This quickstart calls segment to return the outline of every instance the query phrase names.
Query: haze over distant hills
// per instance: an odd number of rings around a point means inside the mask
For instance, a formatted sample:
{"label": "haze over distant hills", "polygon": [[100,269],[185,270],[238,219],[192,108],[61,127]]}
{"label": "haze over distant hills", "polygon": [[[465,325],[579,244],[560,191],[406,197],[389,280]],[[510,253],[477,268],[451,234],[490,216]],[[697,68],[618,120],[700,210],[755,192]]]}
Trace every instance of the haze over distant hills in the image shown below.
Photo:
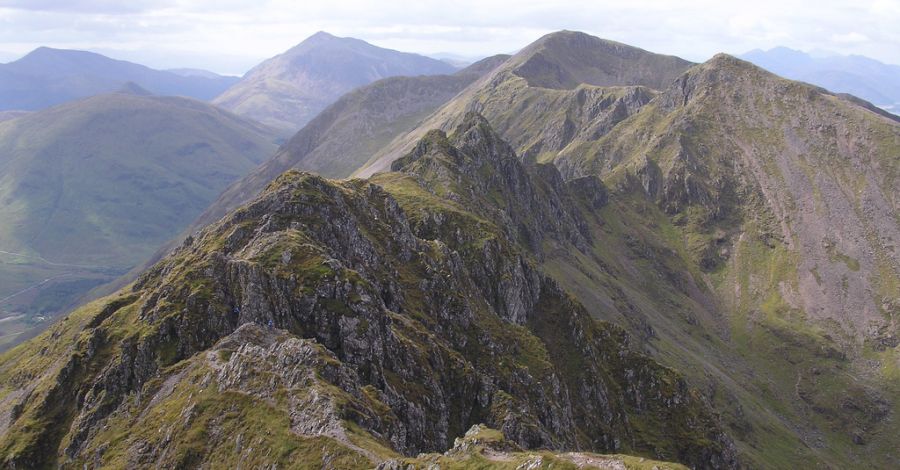
{"label": "haze over distant hills", "polygon": [[[276,148],[274,131],[202,102],[185,98],[149,96],[132,85],[128,92],[98,95],[0,122],[0,254],[0,311],[24,313],[23,324],[36,315],[53,315],[91,287],[112,278],[142,261],[161,244],[181,231],[225,186],[268,157]],[[16,327],[5,321],[1,327],[6,342],[13,339]]]}
{"label": "haze over distant hills", "polygon": [[357,87],[386,77],[446,74],[454,72],[455,68],[445,62],[415,54],[405,53],[377,47],[357,39],[336,37],[320,31],[284,53],[263,62],[248,72],[239,82],[213,101],[217,105],[268,125],[293,132],[301,128],[322,110],[345,93]]}
{"label": "haze over distant hills", "polygon": [[856,55],[845,56],[839,55],[813,55],[784,47],[779,47],[768,50],[754,50],[742,55],[742,58],[784,77],[817,85],[837,93],[849,93],[900,115],[900,65],[886,64],[867,57]]}
{"label": "haze over distant hills", "polygon": [[112,59],[92,52],[41,47],[18,60],[5,64],[0,64],[0,110],[36,110],[77,99],[118,90],[127,82],[133,82],[155,94],[188,97],[209,101],[238,81],[237,77],[220,76],[209,72],[161,71],[130,62]]}

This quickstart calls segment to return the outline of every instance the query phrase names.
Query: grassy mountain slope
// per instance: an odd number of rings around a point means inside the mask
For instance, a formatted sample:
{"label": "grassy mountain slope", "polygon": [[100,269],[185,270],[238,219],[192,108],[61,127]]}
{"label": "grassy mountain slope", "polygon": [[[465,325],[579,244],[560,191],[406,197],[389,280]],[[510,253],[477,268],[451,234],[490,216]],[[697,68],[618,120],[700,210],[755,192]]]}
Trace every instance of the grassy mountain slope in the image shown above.
{"label": "grassy mountain slope", "polygon": [[350,90],[386,77],[446,74],[454,71],[453,67],[443,62],[422,56],[380,48],[354,38],[339,38],[323,32],[319,32],[282,54],[265,61],[247,73],[240,81],[214,100],[214,103],[241,115],[292,133],[301,128],[320,112]]}
{"label": "grassy mountain slope", "polygon": [[[856,98],[785,80],[733,58],[721,56],[687,71],[659,89],[625,83],[601,87],[584,84],[561,87],[534,86],[505,66],[459,95],[410,132],[379,151],[357,175],[363,176],[387,169],[431,128],[451,129],[467,109],[478,109],[527,161],[554,163],[567,178],[599,174],[617,195],[603,211],[607,222],[596,228],[611,237],[592,257],[562,252],[547,259],[543,267],[597,316],[626,326],[657,359],[682,371],[725,413],[739,449],[754,466],[786,468],[809,465],[892,467],[898,460],[896,435],[891,432],[898,403],[897,372],[898,238],[897,200],[898,124],[894,119]],[[510,64],[525,62],[528,55],[511,59]]]}
{"label": "grassy mountain slope", "polygon": [[89,287],[124,272],[150,255],[155,248],[182,230],[228,184],[258,164],[275,149],[273,131],[196,100],[118,93],[98,96],[33,113],[0,123],[0,244],[2,267],[0,290],[0,306],[6,313],[53,314]]}
{"label": "grassy mountain slope", "polygon": [[[200,233],[122,292],[76,311],[42,335],[0,356],[0,446],[7,466],[36,468],[81,464],[137,467],[256,466],[370,468],[383,460],[389,469],[409,461],[508,468],[508,462],[541,465],[650,468],[647,457],[678,461],[695,468],[735,468],[732,442],[697,391],[689,387],[680,375],[634,350],[622,328],[591,318],[584,306],[539,269],[539,262],[555,251],[588,253],[604,242],[588,229],[595,210],[605,204],[606,191],[596,176],[565,182],[551,165],[526,167],[480,116],[470,114],[451,136],[433,131],[389,173],[372,180],[331,181],[298,171],[282,174],[261,196]],[[643,458],[595,455],[585,451],[637,454]],[[557,455],[542,449],[583,451]]]}
{"label": "grassy mountain slope", "polygon": [[236,77],[210,76],[186,76],[170,72],[151,69],[142,65],[111,59],[102,55],[84,51],[54,49],[41,47],[16,61],[0,65],[0,108],[7,110],[36,110],[95,95],[117,91],[127,82],[133,82],[156,94],[191,97],[202,100],[210,100],[238,81]]}
{"label": "grassy mountain slope", "polygon": [[[660,96],[598,141],[569,148],[556,158],[574,174],[601,173],[609,185],[637,188],[654,202],[669,226],[670,248],[679,251],[687,266],[694,266],[696,278],[716,292],[715,301],[728,323],[723,346],[748,369],[734,378],[757,400],[758,413],[749,413],[745,402],[741,414],[748,423],[774,409],[786,436],[767,440],[761,424],[747,426],[748,441],[770,442],[756,450],[751,443],[747,453],[762,452],[758,461],[786,468],[799,463],[790,459],[810,455],[832,465],[890,467],[898,462],[896,434],[892,432],[900,399],[896,378],[899,362],[896,318],[900,292],[900,265],[895,244],[900,234],[897,215],[900,126],[896,120],[810,86],[784,80],[747,63],[727,56],[721,56],[693,69]],[[794,444],[772,453],[784,439],[796,440]],[[718,347],[702,355],[713,358]]]}

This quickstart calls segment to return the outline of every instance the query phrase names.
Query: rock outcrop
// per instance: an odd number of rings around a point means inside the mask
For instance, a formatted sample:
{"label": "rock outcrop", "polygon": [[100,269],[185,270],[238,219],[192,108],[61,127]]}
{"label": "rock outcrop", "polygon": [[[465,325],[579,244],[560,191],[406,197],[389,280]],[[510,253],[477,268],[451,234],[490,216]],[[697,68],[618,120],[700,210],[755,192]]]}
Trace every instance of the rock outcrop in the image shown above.
{"label": "rock outcrop", "polygon": [[[680,375],[632,349],[623,329],[594,319],[559,284],[541,272],[536,263],[552,245],[585,250],[594,242],[584,228],[585,207],[601,205],[607,194],[598,180],[565,184],[553,166],[525,167],[479,115],[469,115],[451,136],[433,132],[392,172],[372,181],[332,181],[296,171],[283,174],[260,197],[186,242],[115,299],[82,310],[43,336],[9,353],[0,367],[9,417],[0,441],[6,465],[19,469],[60,465],[193,466],[283,466],[297,459],[320,460],[334,467],[370,467],[386,459],[447,450],[474,425],[482,423],[500,431],[511,444],[526,449],[613,451],[682,462],[696,468],[729,468],[737,466],[734,446],[702,398]],[[56,366],[14,364],[56,336],[72,338],[72,347],[57,345],[38,354]]]}

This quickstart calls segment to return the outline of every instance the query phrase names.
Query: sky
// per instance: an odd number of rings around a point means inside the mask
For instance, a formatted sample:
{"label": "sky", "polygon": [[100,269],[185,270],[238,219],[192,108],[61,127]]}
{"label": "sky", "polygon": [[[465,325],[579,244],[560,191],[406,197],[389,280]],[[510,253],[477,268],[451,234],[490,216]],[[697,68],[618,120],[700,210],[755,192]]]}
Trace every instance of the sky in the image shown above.
{"label": "sky", "polygon": [[900,0],[810,1],[784,0],[614,0],[553,1],[539,0],[431,0],[403,1],[327,0],[0,0],[0,63],[13,60],[40,46],[88,50],[162,69],[188,67],[239,75],[263,60],[282,52],[320,29],[339,36],[356,37],[382,47],[425,54],[450,53],[471,58],[516,51],[546,33],[563,29],[577,30],[662,53],[702,62],[718,52],[740,54],[753,49],[783,46],[801,50],[865,55],[887,63],[900,64]]}

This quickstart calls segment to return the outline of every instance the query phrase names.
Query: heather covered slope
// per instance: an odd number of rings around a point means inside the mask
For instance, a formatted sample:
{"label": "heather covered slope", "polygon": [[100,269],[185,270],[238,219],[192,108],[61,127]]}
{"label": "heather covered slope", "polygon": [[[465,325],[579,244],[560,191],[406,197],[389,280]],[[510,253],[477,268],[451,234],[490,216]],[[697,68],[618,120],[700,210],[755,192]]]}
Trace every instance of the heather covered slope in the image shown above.
{"label": "heather covered slope", "polygon": [[301,128],[327,106],[352,89],[387,77],[447,74],[454,71],[453,67],[443,62],[423,56],[376,47],[358,39],[336,37],[324,32],[319,32],[282,54],[267,60],[252,69],[236,84],[215,99],[214,103],[238,114],[291,133]]}
{"label": "heather covered slope", "polygon": [[[505,462],[617,465],[649,468],[640,458],[594,455],[585,451],[624,453],[677,461],[695,468],[732,468],[737,465],[731,441],[699,393],[678,374],[635,350],[622,328],[596,320],[562,286],[543,273],[538,264],[555,250],[586,254],[604,242],[591,230],[607,191],[595,176],[564,182],[553,166],[526,167],[480,116],[470,115],[450,137],[438,131],[429,134],[392,172],[372,180],[331,181],[298,171],[283,174],[258,198],[192,238],[124,291],[78,310],[43,334],[0,357],[0,445],[7,465],[30,468],[80,464],[137,467],[170,466],[296,466],[327,461],[340,468],[369,468],[386,459],[456,462],[504,467]],[[580,450],[557,455],[517,449]]]}
{"label": "heather covered slope", "polygon": [[[181,231],[228,184],[268,157],[276,149],[274,131],[206,104],[189,99],[156,97],[130,93],[117,93],[97,96],[0,122],[0,246],[0,311],[25,321],[37,315],[53,315],[89,289],[124,272],[153,253],[155,248]],[[14,338],[19,327],[2,326],[5,341]]]}
{"label": "heather covered slope", "polygon": [[95,95],[114,92],[130,81],[156,94],[189,97],[202,100],[209,100],[217,96],[237,82],[238,78],[213,75],[200,76],[196,75],[187,76],[167,71],[155,70],[142,65],[109,58],[99,54],[84,51],[56,49],[41,47],[16,61],[0,65],[0,110],[36,110]]}

